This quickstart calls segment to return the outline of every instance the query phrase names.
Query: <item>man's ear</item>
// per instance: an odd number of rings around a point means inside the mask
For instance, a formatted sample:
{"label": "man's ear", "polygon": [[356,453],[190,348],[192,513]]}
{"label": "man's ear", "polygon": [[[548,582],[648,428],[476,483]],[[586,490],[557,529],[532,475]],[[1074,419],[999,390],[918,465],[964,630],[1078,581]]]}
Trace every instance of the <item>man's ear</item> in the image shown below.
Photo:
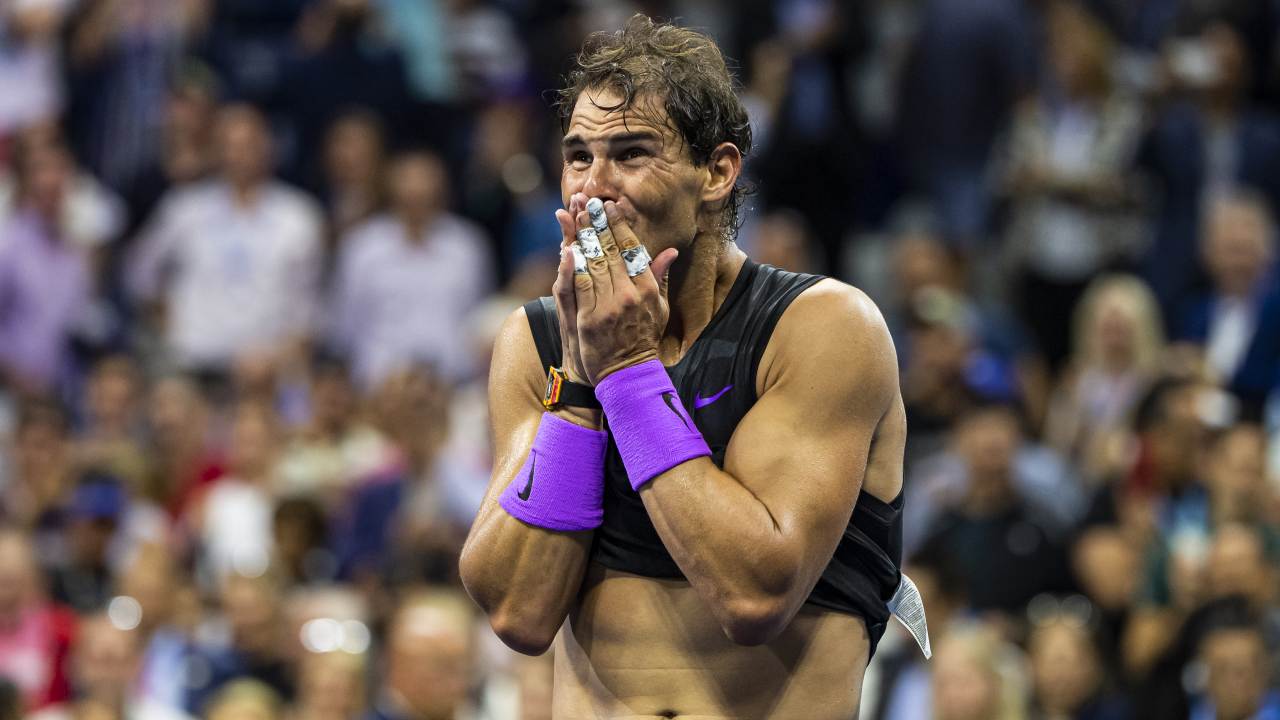
{"label": "man's ear", "polygon": [[719,204],[726,200],[735,186],[742,169],[742,153],[733,143],[723,142],[712,151],[705,168],[707,175],[701,198],[704,203]]}

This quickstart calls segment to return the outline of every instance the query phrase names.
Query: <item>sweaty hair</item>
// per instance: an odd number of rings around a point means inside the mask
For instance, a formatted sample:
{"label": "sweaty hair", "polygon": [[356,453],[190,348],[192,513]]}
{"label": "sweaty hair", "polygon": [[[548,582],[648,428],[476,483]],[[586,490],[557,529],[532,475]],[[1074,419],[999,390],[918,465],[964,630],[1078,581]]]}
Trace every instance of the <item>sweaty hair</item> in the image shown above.
{"label": "sweaty hair", "polygon": [[[611,90],[622,98],[615,106],[599,106],[602,110],[645,113],[644,101],[662,101],[667,126],[671,127],[688,147],[694,166],[705,166],[715,148],[724,141],[734,144],[745,158],[752,146],[752,134],[745,108],[735,93],[735,82],[718,47],[709,37],[696,31],[654,21],[638,13],[619,32],[596,32],[588,37],[556,101],[563,131],[567,130],[576,101],[586,89]],[[750,190],[740,182],[732,190],[723,207],[720,230],[729,239],[738,228],[741,199]]]}

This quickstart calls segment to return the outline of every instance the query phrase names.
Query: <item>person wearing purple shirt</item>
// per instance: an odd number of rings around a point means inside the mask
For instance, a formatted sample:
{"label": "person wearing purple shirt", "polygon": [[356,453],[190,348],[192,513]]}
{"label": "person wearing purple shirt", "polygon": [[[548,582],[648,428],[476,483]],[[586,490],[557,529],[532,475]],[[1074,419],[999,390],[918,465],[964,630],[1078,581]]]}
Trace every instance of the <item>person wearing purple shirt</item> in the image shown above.
{"label": "person wearing purple shirt", "polygon": [[61,228],[62,206],[73,172],[73,160],[64,146],[46,142],[19,143],[14,154],[17,179],[17,199],[13,213],[0,223],[0,380],[21,392],[45,392],[53,390],[69,369],[69,339],[88,300],[91,287],[89,261],[84,249],[67,241]]}

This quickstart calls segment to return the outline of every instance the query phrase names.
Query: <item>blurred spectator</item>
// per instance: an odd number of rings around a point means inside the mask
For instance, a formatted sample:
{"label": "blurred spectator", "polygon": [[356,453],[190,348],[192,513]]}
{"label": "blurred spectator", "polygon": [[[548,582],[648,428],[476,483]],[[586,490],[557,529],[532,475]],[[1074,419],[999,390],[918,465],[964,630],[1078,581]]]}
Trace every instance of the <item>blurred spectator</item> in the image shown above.
{"label": "blurred spectator", "polygon": [[337,117],[328,128],[325,137],[323,158],[324,176],[321,193],[328,211],[329,229],[335,241],[383,208],[385,184],[383,177],[385,145],[383,124],[373,112],[366,110],[352,110]]}
{"label": "blurred spectator", "polygon": [[83,476],[73,492],[65,512],[63,534],[66,540],[65,554],[54,562],[50,572],[52,599],[84,615],[104,609],[113,591],[113,580],[109,554],[110,547],[123,521],[128,502],[126,491],[114,477],[94,473]]}
{"label": "blurred spectator", "polygon": [[137,692],[152,703],[174,709],[185,707],[190,667],[187,661],[191,643],[178,615],[178,607],[189,590],[175,563],[168,546],[160,542],[139,547],[119,574],[119,596],[136,602],[140,615],[136,632],[142,650],[137,682]]}
{"label": "blurred spectator", "polygon": [[322,653],[311,653],[304,657],[299,668],[298,696],[288,715],[293,720],[360,720],[366,702],[364,657],[343,652]]}
{"label": "blurred spectator", "polygon": [[474,487],[458,485],[474,478],[469,473],[452,471],[448,466],[452,459],[442,454],[449,426],[449,397],[440,379],[421,368],[397,372],[384,381],[371,400],[375,424],[395,445],[400,455],[397,462],[360,487],[351,499],[341,542],[344,576],[364,581],[376,576],[392,584],[451,581],[456,577],[457,559],[468,523],[479,504],[472,504]]}
{"label": "blurred spectator", "polygon": [[1199,654],[1207,672],[1207,684],[1205,696],[1192,709],[1191,720],[1216,720],[1254,719],[1263,720],[1280,716],[1280,690],[1273,685],[1266,670],[1269,664],[1267,650],[1261,633],[1256,625],[1246,619],[1222,623],[1208,631],[1201,641]]}
{"label": "blurred spectator", "polygon": [[227,474],[213,482],[190,510],[192,523],[199,545],[201,581],[208,587],[217,587],[225,577],[236,573],[255,576],[265,571],[270,562],[273,543],[273,516],[275,501],[272,489],[272,471],[278,448],[279,429],[273,409],[254,402],[243,402],[235,408],[231,429]]}
{"label": "blurred spectator", "polygon": [[457,80],[452,61],[448,39],[450,29],[445,20],[447,9],[445,0],[377,0],[386,33],[393,39],[403,55],[406,67],[408,89],[418,101],[436,103],[444,103],[453,99],[457,90]]}
{"label": "blurred spectator", "polygon": [[1076,463],[1088,484],[1093,485],[1121,470],[1126,457],[1127,425],[1140,399],[1159,374],[1165,346],[1158,307],[1148,288],[1137,277],[1109,274],[1090,284],[1075,313],[1070,365],[1050,401],[1044,432],[1048,444]]}
{"label": "blurred spectator", "polygon": [[8,480],[0,504],[6,522],[33,533],[36,541],[45,540],[42,533],[46,526],[56,525],[57,511],[65,502],[73,486],[74,470],[68,437],[67,420],[60,406],[49,401],[29,400],[19,406]]}
{"label": "blurred spectator", "polygon": [[473,224],[448,212],[448,180],[439,158],[425,153],[408,153],[393,160],[389,173],[391,212],[368,221],[343,239],[332,303],[334,342],[352,358],[353,373],[362,389],[376,386],[391,373],[413,363],[430,363],[448,380],[465,379],[473,370],[467,350],[464,319],[494,286],[493,271],[483,235]]}
{"label": "blurred spectator", "polygon": [[1026,437],[1012,408],[992,404],[972,410],[960,418],[950,435],[948,449],[912,463],[907,480],[907,501],[904,510],[904,549],[909,553],[917,550],[942,515],[961,505],[973,482],[988,482],[991,475],[1008,475],[1017,495],[1032,505],[1035,513],[1054,534],[1061,534],[1083,516],[1087,500],[1072,467],[1051,450]]}
{"label": "blurred spectator", "polygon": [[1243,184],[1264,194],[1272,208],[1280,205],[1280,123],[1246,104],[1247,72],[1244,43],[1238,31],[1227,24],[1215,21],[1204,27],[1199,34],[1166,43],[1164,63],[1173,86],[1190,98],[1187,102],[1171,102],[1149,130],[1139,154],[1139,165],[1151,175],[1162,192],[1154,220],[1154,239],[1144,263],[1144,278],[1150,283],[1169,318],[1198,278],[1196,238],[1203,226],[1202,213],[1209,198]]}
{"label": "blurred spectator", "polygon": [[1211,282],[1210,290],[1185,305],[1178,319],[1179,338],[1195,345],[1203,355],[1203,361],[1213,378],[1221,382],[1230,382],[1240,367],[1259,327],[1260,312],[1267,296],[1274,293],[1273,261],[1275,253],[1275,228],[1264,197],[1250,191],[1237,191],[1212,198],[1206,209],[1201,251]]}
{"label": "blurred spectator", "polygon": [[[748,10],[737,22],[755,20],[773,31],[768,52],[757,54],[760,60],[779,63],[777,67],[762,71],[785,78],[785,91],[777,96],[766,144],[754,144],[754,171],[758,176],[766,209],[793,208],[803,214],[813,231],[820,269],[827,274],[840,274],[846,235],[858,225],[857,204],[848,201],[864,181],[862,132],[855,122],[850,99],[850,69],[863,41],[865,13],[844,3],[828,0],[800,3],[767,1],[747,3]],[[742,148],[749,158],[753,153],[750,148]]]}
{"label": "blurred spectator", "polygon": [[319,501],[327,511],[336,510],[351,488],[359,481],[385,468],[392,459],[392,450],[385,438],[370,426],[362,412],[345,363],[328,357],[318,359],[313,365],[309,398],[310,421],[297,432],[283,449],[272,478],[275,491],[282,496],[304,496]]}
{"label": "blurred spectator", "polygon": [[1131,608],[1140,590],[1142,561],[1139,544],[1115,525],[1097,525],[1080,532],[1071,549],[1071,558],[1074,577],[1094,609],[1096,621],[1096,640],[1104,667],[1102,671],[1106,677],[1122,677],[1121,648],[1122,639],[1131,614]]}
{"label": "blurred spectator", "polygon": [[283,720],[283,704],[278,694],[268,685],[252,680],[237,680],[229,684],[210,700],[203,715],[206,720]]}
{"label": "blurred spectator", "polygon": [[915,186],[929,197],[939,219],[939,230],[952,246],[969,247],[984,237],[988,227],[989,199],[986,176],[995,140],[1012,116],[1016,103],[1031,90],[1034,31],[1027,3],[1016,0],[927,0],[920,9],[921,21],[903,76],[903,97],[900,128],[903,158]]}
{"label": "blurred spectator", "polygon": [[466,103],[495,96],[508,96],[521,89],[526,76],[526,60],[524,48],[516,35],[516,29],[510,16],[500,10],[490,0],[445,0],[442,5],[446,12],[444,23],[450,63],[456,74],[454,81],[458,93],[457,100]]}
{"label": "blurred spectator", "polygon": [[[254,680],[270,688],[272,696],[288,701],[293,695],[294,679],[288,656],[297,642],[287,636],[281,605],[280,586],[277,578],[268,573],[253,577],[230,575],[222,583],[219,603],[225,615],[221,623],[206,628],[207,636],[194,649],[191,661],[199,673],[188,686],[187,707],[193,710],[204,708],[205,717],[216,716],[211,710],[230,689],[236,687],[236,680],[246,678]],[[235,713],[223,717],[236,718]]]}
{"label": "blurred spectator", "polygon": [[1052,0],[1046,10],[1048,73],[1037,95],[1022,104],[1010,133],[1007,190],[1011,196],[1011,215],[1005,238],[1016,261],[1020,314],[1055,373],[1067,358],[1070,323],[1077,303],[1093,275],[1133,257],[1142,232],[1138,216],[1133,212],[1134,182],[1125,172],[1133,160],[1142,121],[1140,108],[1112,88],[1113,42],[1102,25],[1074,0]]}
{"label": "blurred spectator", "polygon": [[124,190],[128,202],[132,234],[145,219],[149,217],[168,189],[204,179],[214,170],[213,135],[218,90],[217,80],[206,66],[192,62],[181,70],[171,83],[164,101],[162,126],[158,142],[158,156],[131,178]]}
{"label": "blurred spectator", "polygon": [[1041,619],[1032,632],[1028,646],[1033,685],[1033,710],[1031,717],[1041,720],[1123,720],[1129,717],[1129,711],[1125,703],[1114,695],[1110,685],[1114,679],[1108,676],[1097,647],[1081,618],[1064,615]]}
{"label": "blurred spectator", "polygon": [[78,720],[84,717],[94,717],[93,711],[105,711],[108,717],[136,720],[190,720],[188,715],[143,698],[136,698],[134,689],[141,657],[138,633],[124,627],[107,615],[95,615],[81,621],[73,657],[73,678],[77,690],[76,699],[72,702],[52,707],[31,716],[30,720]]}
{"label": "blurred spectator", "polygon": [[471,602],[457,590],[434,590],[410,595],[395,613],[390,625],[380,684],[376,691],[373,710],[364,720],[411,720],[415,718],[470,718],[473,704],[469,696],[473,670],[475,615]]}
{"label": "blurred spectator", "polygon": [[[126,223],[126,208],[121,199],[92,175],[78,166],[69,152],[59,127],[52,121],[29,126],[14,136],[10,167],[13,177],[0,176],[0,217],[6,218],[23,211],[23,204],[30,199],[21,195],[23,174],[29,169],[23,164],[50,152],[55,152],[68,162],[62,188],[62,196],[58,203],[56,229],[70,244],[100,257],[120,235]],[[96,270],[102,258],[94,257]]]}
{"label": "blurred spectator", "polygon": [[0,11],[0,141],[12,135],[15,130],[37,123],[55,119],[62,108],[64,95],[60,80],[58,29],[69,4],[60,0],[25,0],[20,2],[7,2]]}
{"label": "blurred spectator", "polygon": [[271,141],[264,118],[251,106],[233,105],[220,111],[216,133],[222,175],[217,180],[171,191],[161,202],[132,256],[128,281],[134,297],[144,303],[163,303],[167,344],[179,365],[223,380],[235,361],[249,356],[266,358],[272,366],[283,363],[311,335],[321,257],[320,215],[315,205],[298,191],[270,178]]}
{"label": "blurred spectator", "polygon": [[925,457],[944,447],[946,433],[967,411],[985,402],[1016,402],[1018,389],[1013,371],[1008,362],[986,350],[981,343],[981,316],[969,297],[939,285],[921,287],[908,299],[905,340],[899,341],[904,359],[901,382],[909,430],[906,457],[910,462]]}
{"label": "blurred spectator", "polygon": [[393,129],[393,135],[402,136],[414,128],[406,126],[408,97],[404,65],[397,49],[377,29],[377,0],[315,0],[306,4],[298,26],[298,56],[287,67],[281,90],[284,110],[292,126],[297,142],[285,159],[287,167],[295,169],[308,184],[317,181],[321,173],[323,156],[310,150],[321,147],[327,130],[341,113],[352,107],[368,108]]}
{"label": "blurred spectator", "polygon": [[142,379],[139,369],[131,356],[124,354],[112,354],[99,359],[91,369],[84,391],[83,419],[75,441],[74,451],[77,463],[82,467],[96,467],[124,480],[131,493],[140,493],[145,487],[150,467],[144,444],[145,439],[141,403]]}
{"label": "blurred spectator", "polygon": [[939,641],[933,662],[932,717],[936,720],[1022,720],[1027,717],[1027,673],[1024,659],[1016,649],[1000,639],[992,629],[980,626],[958,626]]}
{"label": "blurred spectator", "polygon": [[276,505],[273,517],[272,532],[272,541],[277,569],[288,584],[305,584],[331,581],[338,572],[337,559],[329,549],[326,514],[317,501],[302,497],[285,498]]}
{"label": "blurred spectator", "polygon": [[212,445],[210,425],[210,408],[192,381],[179,376],[159,378],[151,388],[147,403],[147,429],[149,440],[148,452],[153,464],[152,475],[142,492],[146,497],[160,504],[175,515],[181,515],[194,494],[205,485],[223,474],[224,468]]}
{"label": "blurred spectator", "polygon": [[31,142],[17,145],[15,211],[0,225],[0,381],[21,392],[47,392],[68,381],[72,360],[70,342],[81,321],[93,287],[88,252],[67,235],[63,224],[65,204],[75,164],[65,146]]}
{"label": "blurred spectator", "polygon": [[753,231],[748,242],[753,259],[757,262],[772,265],[794,272],[809,273],[817,271],[818,267],[813,238],[802,215],[794,211],[783,210],[771,213],[759,219],[753,226]]}
{"label": "blurred spectator", "polygon": [[159,144],[153,141],[163,130],[163,100],[182,53],[205,27],[213,3],[206,0],[171,2],[167,0],[88,0],[79,3],[68,27],[67,63],[72,102],[68,109],[68,125],[77,153],[95,173],[113,187],[124,188],[159,156]]}
{"label": "blurred spectator", "polygon": [[0,526],[0,675],[12,681],[20,690],[25,707],[35,709],[67,700],[71,693],[70,679],[66,675],[66,662],[74,635],[75,618],[71,613],[48,602],[44,597],[33,547],[24,533],[11,527]]}
{"label": "blurred spectator", "polygon": [[969,593],[967,604],[977,611],[1001,611],[1016,615],[1031,598],[1041,593],[1068,589],[1060,525],[1041,507],[1037,498],[1022,495],[1014,481],[1011,463],[1021,435],[1015,417],[1005,409],[979,409],[966,417],[957,434],[957,445],[968,466],[967,481],[949,505],[943,505],[936,519],[923,528],[926,535],[922,548],[956,567]]}

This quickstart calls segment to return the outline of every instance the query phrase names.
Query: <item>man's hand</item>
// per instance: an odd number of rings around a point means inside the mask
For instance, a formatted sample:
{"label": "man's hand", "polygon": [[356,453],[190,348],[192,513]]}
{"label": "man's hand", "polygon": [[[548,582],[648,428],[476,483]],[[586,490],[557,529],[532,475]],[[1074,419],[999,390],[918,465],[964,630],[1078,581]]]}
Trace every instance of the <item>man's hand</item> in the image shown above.
{"label": "man's hand", "polygon": [[568,210],[557,210],[555,214],[562,231],[561,256],[556,280],[553,286],[553,296],[556,303],[562,346],[562,366],[571,382],[588,384],[588,376],[583,368],[579,346],[577,323],[577,304],[575,293],[574,263],[570,249],[575,246],[577,226],[574,218],[583,211],[587,198],[579,192],[571,198]]}
{"label": "man's hand", "polygon": [[[593,385],[614,371],[657,357],[659,343],[666,326],[670,311],[667,296],[667,272],[679,253],[673,249],[664,250],[642,273],[629,278],[622,251],[643,247],[641,241],[634,233],[613,201],[607,201],[604,205],[609,227],[598,234],[604,254],[587,262],[588,273],[575,276],[576,325],[583,368]],[[591,228],[589,212],[577,212],[577,228]]]}

